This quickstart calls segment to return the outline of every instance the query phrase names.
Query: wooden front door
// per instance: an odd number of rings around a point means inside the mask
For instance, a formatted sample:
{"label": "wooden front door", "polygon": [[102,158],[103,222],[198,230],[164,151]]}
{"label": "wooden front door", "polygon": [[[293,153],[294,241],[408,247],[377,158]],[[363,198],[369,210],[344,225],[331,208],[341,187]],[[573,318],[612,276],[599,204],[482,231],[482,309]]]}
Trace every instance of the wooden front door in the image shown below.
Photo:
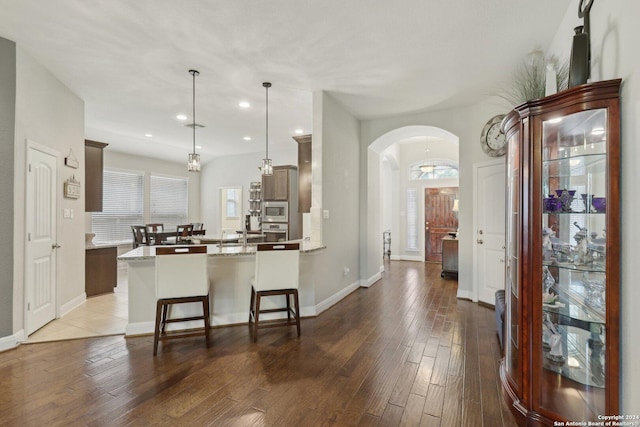
{"label": "wooden front door", "polygon": [[455,212],[452,211],[454,201],[457,197],[458,188],[454,187],[445,187],[441,188],[425,188],[425,257],[426,261],[437,262],[442,262],[442,238],[446,236],[450,232],[455,232],[458,227],[458,220]]}

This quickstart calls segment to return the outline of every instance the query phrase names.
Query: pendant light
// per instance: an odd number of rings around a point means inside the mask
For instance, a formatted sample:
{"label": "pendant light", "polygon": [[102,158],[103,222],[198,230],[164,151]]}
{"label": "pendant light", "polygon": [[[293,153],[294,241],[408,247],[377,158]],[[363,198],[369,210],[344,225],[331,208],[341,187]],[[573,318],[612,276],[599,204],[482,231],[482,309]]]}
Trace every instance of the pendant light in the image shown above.
{"label": "pendant light", "polygon": [[426,162],[419,166],[420,171],[424,174],[429,174],[433,173],[435,169],[435,165],[430,161],[429,156],[430,156],[429,151],[429,137],[427,137],[426,152],[426,158],[427,156]]}
{"label": "pendant light", "polygon": [[265,153],[265,157],[262,162],[261,171],[263,176],[268,176],[272,175],[273,171],[272,161],[269,157],[268,150],[268,128],[269,130],[268,123],[269,125],[268,118],[268,89],[273,85],[269,82],[263,82],[263,87],[265,87],[266,93],[266,125],[265,148],[266,148]]}
{"label": "pendant light", "polygon": [[188,172],[200,172],[201,168],[200,159],[200,155],[196,153],[196,137],[195,135],[196,131],[196,127],[203,127],[196,124],[195,97],[195,77],[200,73],[196,70],[189,70],[189,72],[192,76],[193,82],[193,112],[192,123],[190,127],[192,127],[193,137],[193,152],[188,155]]}

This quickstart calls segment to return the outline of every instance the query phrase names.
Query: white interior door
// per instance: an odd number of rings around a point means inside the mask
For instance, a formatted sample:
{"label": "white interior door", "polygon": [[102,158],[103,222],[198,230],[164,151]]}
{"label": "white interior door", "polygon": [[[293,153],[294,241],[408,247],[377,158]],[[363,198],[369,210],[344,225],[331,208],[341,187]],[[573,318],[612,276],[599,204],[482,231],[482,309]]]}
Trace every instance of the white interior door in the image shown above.
{"label": "white interior door", "polygon": [[57,232],[56,228],[57,174],[57,156],[31,143],[28,149],[28,156],[26,196],[26,227],[27,235],[25,264],[26,314],[26,325],[27,335],[32,333],[56,317],[56,284],[57,271],[56,266]]}
{"label": "white interior door", "polygon": [[475,183],[475,234],[476,286],[478,300],[493,305],[495,301],[495,290],[504,289],[505,265],[505,197],[506,193],[505,186],[505,162],[491,163],[476,166]]}
{"label": "white interior door", "polygon": [[233,230],[233,232],[244,229],[242,203],[242,187],[226,187],[224,188],[219,188],[220,212],[220,232],[227,230]]}

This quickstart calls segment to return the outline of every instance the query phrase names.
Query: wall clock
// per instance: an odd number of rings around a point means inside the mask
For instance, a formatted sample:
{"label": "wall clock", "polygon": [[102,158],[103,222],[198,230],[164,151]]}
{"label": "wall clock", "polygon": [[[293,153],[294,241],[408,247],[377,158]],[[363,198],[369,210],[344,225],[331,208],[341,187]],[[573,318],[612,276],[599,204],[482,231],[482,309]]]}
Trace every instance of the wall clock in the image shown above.
{"label": "wall clock", "polygon": [[506,152],[506,138],[501,128],[501,123],[505,115],[496,115],[487,122],[483,128],[480,141],[483,151],[490,156],[497,157],[504,155]]}

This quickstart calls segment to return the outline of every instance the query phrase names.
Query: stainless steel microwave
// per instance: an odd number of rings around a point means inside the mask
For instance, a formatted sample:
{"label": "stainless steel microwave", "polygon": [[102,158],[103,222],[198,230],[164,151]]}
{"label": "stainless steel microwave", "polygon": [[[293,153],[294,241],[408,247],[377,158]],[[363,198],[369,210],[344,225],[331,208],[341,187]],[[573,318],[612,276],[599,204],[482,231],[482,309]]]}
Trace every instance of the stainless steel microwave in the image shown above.
{"label": "stainless steel microwave", "polygon": [[288,202],[280,201],[267,201],[263,202],[262,209],[262,222],[273,222],[284,223],[288,222]]}

